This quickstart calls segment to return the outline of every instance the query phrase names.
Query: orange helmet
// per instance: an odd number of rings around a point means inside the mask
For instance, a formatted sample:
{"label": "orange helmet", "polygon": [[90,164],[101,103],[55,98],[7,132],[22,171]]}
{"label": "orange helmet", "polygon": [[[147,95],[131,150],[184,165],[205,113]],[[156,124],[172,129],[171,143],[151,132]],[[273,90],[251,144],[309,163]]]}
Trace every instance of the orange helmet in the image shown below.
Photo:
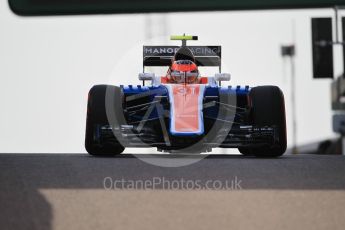
{"label": "orange helmet", "polygon": [[172,81],[176,83],[187,83],[189,84],[194,83],[197,81],[199,74],[197,66],[193,61],[189,60],[178,60],[173,62],[171,67],[170,68],[169,74],[170,76]]}

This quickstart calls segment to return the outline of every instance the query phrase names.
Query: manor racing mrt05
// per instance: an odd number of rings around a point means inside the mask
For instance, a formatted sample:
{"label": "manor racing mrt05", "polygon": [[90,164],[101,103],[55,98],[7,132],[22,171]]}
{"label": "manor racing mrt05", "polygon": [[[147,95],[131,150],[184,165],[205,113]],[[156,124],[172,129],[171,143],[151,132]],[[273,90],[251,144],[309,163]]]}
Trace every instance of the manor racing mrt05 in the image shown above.
{"label": "manor racing mrt05", "polygon": [[[238,148],[242,154],[263,157],[274,157],[281,156],[286,150],[286,123],[284,97],[282,91],[276,86],[259,86],[255,87],[243,86],[221,86],[221,81],[230,81],[230,74],[221,73],[221,46],[187,46],[187,40],[197,40],[196,36],[172,36],[171,40],[182,40],[182,46],[143,46],[143,72],[139,74],[139,79],[144,84],[135,86],[131,85],[126,86],[96,85],[91,88],[88,99],[85,146],[89,154],[96,155],[114,155],[122,153],[127,147],[154,147],[163,152],[182,153],[193,153],[210,152],[214,148]],[[146,73],[144,68],[150,66],[166,66],[168,72],[163,76],[157,76],[153,73]],[[199,67],[218,67],[219,72],[211,76],[205,76],[199,71]]]}

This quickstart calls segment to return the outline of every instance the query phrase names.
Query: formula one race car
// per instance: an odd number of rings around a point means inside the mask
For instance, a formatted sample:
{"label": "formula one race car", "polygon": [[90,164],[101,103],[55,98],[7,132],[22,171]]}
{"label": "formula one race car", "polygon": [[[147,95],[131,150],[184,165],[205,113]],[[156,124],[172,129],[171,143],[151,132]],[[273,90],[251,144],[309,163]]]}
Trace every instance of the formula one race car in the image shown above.
{"label": "formula one race car", "polygon": [[[241,87],[221,86],[221,81],[230,81],[230,74],[221,73],[221,46],[186,46],[187,40],[197,40],[197,36],[172,36],[171,40],[182,40],[182,46],[143,46],[143,72],[139,74],[139,78],[144,84],[136,86],[130,85],[126,86],[98,85],[92,87],[89,93],[87,112],[85,148],[91,155],[113,155],[122,153],[126,147],[155,147],[159,151],[176,153],[180,152],[193,153],[210,152],[214,148],[238,148],[242,154],[263,157],[274,157],[281,156],[286,150],[286,123],[284,97],[282,91],[276,86]],[[144,72],[147,66],[166,66],[168,72],[163,76],[157,76],[153,73]],[[199,67],[205,66],[218,67],[219,72],[212,76],[203,76]],[[147,81],[152,83],[148,86],[144,86]]]}

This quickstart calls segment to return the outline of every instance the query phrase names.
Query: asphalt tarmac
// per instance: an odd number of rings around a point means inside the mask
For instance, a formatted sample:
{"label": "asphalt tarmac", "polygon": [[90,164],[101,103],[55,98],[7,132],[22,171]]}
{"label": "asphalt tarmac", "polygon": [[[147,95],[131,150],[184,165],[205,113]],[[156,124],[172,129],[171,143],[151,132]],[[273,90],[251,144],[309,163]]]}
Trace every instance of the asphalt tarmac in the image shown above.
{"label": "asphalt tarmac", "polygon": [[[23,229],[27,230],[34,229],[122,229],[175,229],[275,229],[345,229],[345,156],[297,155],[286,155],[277,159],[260,159],[235,155],[211,155],[191,165],[180,167],[159,167],[144,162],[133,155],[128,154],[110,158],[91,157],[86,154],[0,154],[0,229]],[[185,161],[184,157],[156,155],[155,159],[161,157],[169,161]]]}

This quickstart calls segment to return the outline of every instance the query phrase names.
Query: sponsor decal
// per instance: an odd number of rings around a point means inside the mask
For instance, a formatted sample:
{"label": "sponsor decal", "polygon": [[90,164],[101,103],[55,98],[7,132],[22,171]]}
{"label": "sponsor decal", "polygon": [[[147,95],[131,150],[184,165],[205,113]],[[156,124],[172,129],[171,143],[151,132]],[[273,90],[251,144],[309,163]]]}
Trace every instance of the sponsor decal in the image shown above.
{"label": "sponsor decal", "polygon": [[[144,51],[144,57],[147,56],[173,56],[177,51],[180,47],[176,46],[144,46],[143,53]],[[219,46],[187,46],[193,53],[196,56],[216,56],[220,57],[221,55],[221,47]]]}

